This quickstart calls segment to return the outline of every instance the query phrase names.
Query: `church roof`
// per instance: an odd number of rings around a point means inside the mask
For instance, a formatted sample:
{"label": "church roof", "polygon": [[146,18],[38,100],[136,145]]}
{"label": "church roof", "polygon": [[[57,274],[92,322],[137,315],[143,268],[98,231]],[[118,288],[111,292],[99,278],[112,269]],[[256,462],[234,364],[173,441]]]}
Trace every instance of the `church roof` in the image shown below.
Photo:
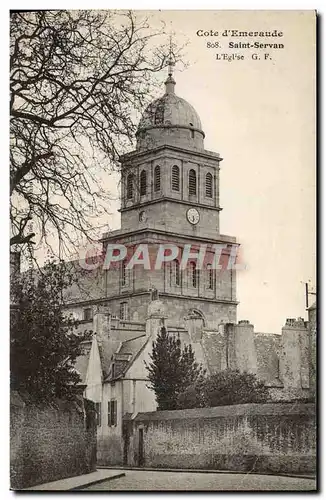
{"label": "church roof", "polygon": [[182,98],[177,96],[173,93],[165,93],[163,96],[153,101],[146,109],[139,123],[138,131],[163,125],[187,127],[202,130],[201,120],[192,105]]}
{"label": "church roof", "polygon": [[138,132],[152,128],[165,126],[172,127],[184,127],[192,129],[196,129],[202,131],[201,121],[196,111],[190,103],[175,94],[175,85],[176,83],[173,76],[173,66],[174,66],[171,59],[169,62],[169,71],[167,79],[165,82],[165,91],[164,95],[150,103],[143,114],[138,127]]}

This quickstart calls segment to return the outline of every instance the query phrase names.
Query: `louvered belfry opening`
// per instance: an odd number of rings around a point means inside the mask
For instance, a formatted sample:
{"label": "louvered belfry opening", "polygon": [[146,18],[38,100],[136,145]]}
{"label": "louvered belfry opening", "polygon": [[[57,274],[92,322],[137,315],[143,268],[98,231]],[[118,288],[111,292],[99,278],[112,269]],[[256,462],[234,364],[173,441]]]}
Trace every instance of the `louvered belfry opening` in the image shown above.
{"label": "louvered belfry opening", "polygon": [[140,175],[140,194],[141,196],[146,195],[147,189],[147,175],[145,170],[143,170]]}
{"label": "louvered belfry opening", "polygon": [[130,199],[133,197],[133,174],[128,174],[127,179],[127,198]]}
{"label": "louvered belfry opening", "polygon": [[160,167],[161,166],[157,165],[154,170],[154,191],[156,192],[160,190],[161,186],[161,172]]}
{"label": "louvered belfry opening", "polygon": [[175,191],[180,191],[180,170],[178,166],[176,165],[175,164],[172,168],[172,190]]}
{"label": "louvered belfry opening", "polygon": [[214,197],[213,196],[213,177],[211,173],[207,173],[206,176],[206,196],[210,198]]}
{"label": "louvered belfry opening", "polygon": [[196,174],[195,170],[191,169],[189,172],[189,195],[196,195],[197,193],[197,183]]}

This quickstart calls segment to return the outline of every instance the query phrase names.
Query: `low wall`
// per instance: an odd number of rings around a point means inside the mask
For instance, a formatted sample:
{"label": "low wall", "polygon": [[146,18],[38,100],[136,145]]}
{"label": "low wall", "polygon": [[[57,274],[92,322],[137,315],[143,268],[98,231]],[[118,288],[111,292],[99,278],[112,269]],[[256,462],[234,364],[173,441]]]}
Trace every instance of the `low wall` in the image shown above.
{"label": "low wall", "polygon": [[67,402],[57,401],[51,405],[36,405],[14,392],[11,397],[10,408],[10,431],[11,435],[10,460],[11,489],[20,489],[55,480],[94,471],[96,467],[96,427],[94,406],[92,402],[80,398],[75,402]]}
{"label": "low wall", "polygon": [[200,409],[138,413],[134,419],[131,415],[126,415],[123,428],[125,465],[132,466],[179,468],[188,468],[285,473],[313,473],[316,467],[315,408],[311,403],[269,403],[267,404],[248,404]]}
{"label": "low wall", "polygon": [[117,428],[111,428],[109,435],[98,434],[97,449],[97,464],[99,465],[106,466],[123,465],[123,445],[121,433],[121,426]]}

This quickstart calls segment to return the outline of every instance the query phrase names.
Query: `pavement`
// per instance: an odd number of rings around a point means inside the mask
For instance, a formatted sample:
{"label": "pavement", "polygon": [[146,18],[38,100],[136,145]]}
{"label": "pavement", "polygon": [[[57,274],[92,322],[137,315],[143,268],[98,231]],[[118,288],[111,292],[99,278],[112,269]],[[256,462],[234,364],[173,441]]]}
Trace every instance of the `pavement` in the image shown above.
{"label": "pavement", "polygon": [[88,491],[161,491],[167,490],[174,491],[295,491],[316,491],[316,480],[312,477],[284,476],[265,475],[261,474],[218,471],[160,470],[100,468],[91,473],[33,486],[25,489],[31,491],[67,491],[71,490]]}
{"label": "pavement", "polygon": [[85,487],[89,487],[91,485],[95,485],[105,480],[106,484],[107,484],[112,480],[120,478],[125,475],[125,471],[120,471],[109,469],[100,469],[91,473],[59,480],[34,486],[24,489],[24,491],[63,491],[79,489],[79,490]]}
{"label": "pavement", "polygon": [[84,491],[160,491],[166,490],[175,491],[284,491],[305,491],[316,492],[316,480],[312,478],[266,475],[238,473],[216,472],[207,473],[190,471],[186,472],[131,470],[122,469],[114,471],[117,473],[126,473],[113,481],[108,481],[104,480],[88,486],[76,489]]}

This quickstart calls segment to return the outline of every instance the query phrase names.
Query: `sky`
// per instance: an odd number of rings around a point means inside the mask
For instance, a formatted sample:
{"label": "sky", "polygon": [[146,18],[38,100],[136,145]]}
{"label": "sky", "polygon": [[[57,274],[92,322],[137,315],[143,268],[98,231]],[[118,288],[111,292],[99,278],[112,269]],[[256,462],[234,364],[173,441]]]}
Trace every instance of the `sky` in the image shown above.
{"label": "sky", "polygon": [[[199,114],[205,134],[205,148],[220,153],[223,159],[220,175],[221,233],[236,236],[241,246],[246,269],[239,271],[237,279],[238,319],[249,319],[255,326],[255,331],[280,333],[287,317],[305,317],[305,282],[309,282],[314,289],[316,285],[315,270],[316,253],[315,240],[316,181],[315,148],[315,18],[314,11],[154,11],[144,13],[149,16],[154,30],[164,20],[167,31],[172,31],[174,41],[179,44],[187,43],[184,51],[188,65],[187,69],[175,66],[176,94],[190,102]],[[220,34],[226,30],[255,31],[278,31],[283,33],[283,37],[271,38],[225,37]],[[230,49],[227,45],[231,42],[283,43],[284,49]],[[245,55],[244,60],[216,60],[216,53]],[[218,36],[197,36],[197,30],[220,32]],[[111,219],[111,229],[119,227],[119,215],[115,214]],[[220,42],[221,48],[215,48],[206,44]],[[253,60],[251,54],[257,54],[261,59]],[[271,57],[265,60],[265,52]]]}

